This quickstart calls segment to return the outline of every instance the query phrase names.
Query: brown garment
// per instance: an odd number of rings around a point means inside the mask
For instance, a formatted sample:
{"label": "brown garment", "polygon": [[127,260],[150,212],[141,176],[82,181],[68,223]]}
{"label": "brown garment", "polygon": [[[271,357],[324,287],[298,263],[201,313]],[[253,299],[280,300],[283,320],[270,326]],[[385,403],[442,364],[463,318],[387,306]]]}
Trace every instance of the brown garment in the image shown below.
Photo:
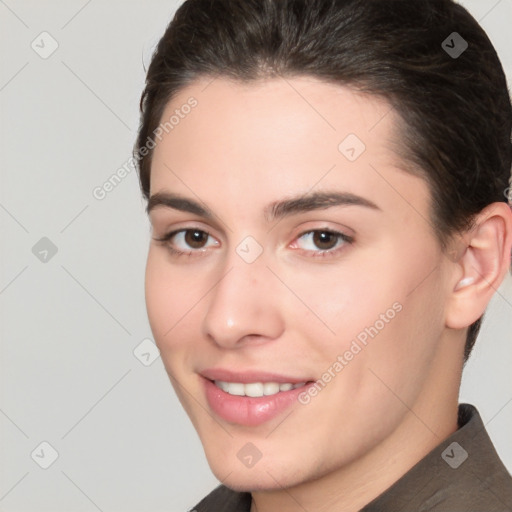
{"label": "brown garment", "polygon": [[[512,512],[512,478],[500,459],[486,431],[481,418],[476,408],[469,404],[459,404],[458,417],[459,429],[435,448],[385,491],[365,506],[360,512]],[[236,492],[220,484],[192,510],[196,512],[250,512],[251,494],[244,492]]]}

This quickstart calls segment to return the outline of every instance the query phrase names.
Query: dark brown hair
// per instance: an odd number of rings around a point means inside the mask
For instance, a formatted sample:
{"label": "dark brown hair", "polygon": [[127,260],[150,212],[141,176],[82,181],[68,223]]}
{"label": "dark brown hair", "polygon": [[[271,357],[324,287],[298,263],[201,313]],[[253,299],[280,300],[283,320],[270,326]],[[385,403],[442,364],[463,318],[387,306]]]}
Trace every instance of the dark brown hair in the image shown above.
{"label": "dark brown hair", "polygon": [[[475,215],[490,203],[505,201],[512,160],[512,107],[504,71],[492,43],[476,20],[460,5],[451,0],[186,0],[179,8],[153,53],[140,103],[141,119],[134,151],[143,195],[149,199],[151,152],[148,147],[168,102],[180,91],[199,77],[220,76],[246,82],[282,76],[310,76],[382,97],[390,103],[401,119],[400,145],[394,149],[408,166],[410,172],[424,178],[430,189],[432,200],[430,221],[444,250],[450,235],[470,228]],[[481,317],[468,330],[465,352],[465,362],[469,356],[481,326]],[[468,47],[459,55],[450,51],[464,49],[465,41]]]}

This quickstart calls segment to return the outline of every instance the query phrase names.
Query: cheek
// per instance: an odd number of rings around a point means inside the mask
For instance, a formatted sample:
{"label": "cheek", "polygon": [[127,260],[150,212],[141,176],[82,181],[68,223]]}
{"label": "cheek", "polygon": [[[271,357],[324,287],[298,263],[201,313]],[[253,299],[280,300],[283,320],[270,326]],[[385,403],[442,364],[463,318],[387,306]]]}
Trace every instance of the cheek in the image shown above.
{"label": "cheek", "polygon": [[378,387],[382,384],[382,391],[386,395],[385,386],[395,391],[408,403],[412,403],[428,378],[439,347],[444,326],[444,308],[438,271],[430,273],[433,265],[418,265],[415,261],[398,270],[389,269],[390,282],[381,280],[381,285],[374,287],[373,293],[379,297],[372,310],[372,318],[368,317],[368,328],[363,332],[375,334],[368,337],[365,349],[365,366],[374,372],[368,376],[368,383]]}
{"label": "cheek", "polygon": [[150,325],[156,342],[159,347],[166,330],[172,325],[171,320],[168,316],[169,312],[173,310],[172,305],[173,295],[166,292],[167,284],[167,280],[161,275],[165,273],[165,268],[161,261],[156,256],[154,251],[150,248],[146,264],[145,281],[145,299],[147,312]]}
{"label": "cheek", "polygon": [[[296,277],[297,293],[306,296],[311,307],[330,329],[331,333],[316,319],[313,325],[303,319],[297,328],[310,333],[314,355],[332,363],[338,355],[347,353],[351,368],[350,372],[355,378],[358,366],[363,374],[368,367],[381,371],[386,381],[401,387],[406,380],[423,379],[427,373],[429,364],[434,356],[443,327],[443,306],[439,269],[439,263],[434,244],[421,248],[420,244],[407,244],[405,240],[394,240],[394,244],[384,244],[372,253],[359,253],[357,262],[348,262],[337,270],[333,267],[316,275],[314,281],[309,274],[300,274]],[[398,253],[396,246],[403,247]]]}
{"label": "cheek", "polygon": [[145,299],[148,318],[155,341],[160,351],[165,353],[169,348],[178,349],[181,340],[186,341],[178,333],[187,319],[188,314],[197,298],[191,284],[192,280],[177,267],[175,269],[168,263],[164,252],[150,248],[146,264],[145,283]]}
{"label": "cheek", "polygon": [[[163,252],[150,249],[146,265],[145,282],[145,299],[148,318],[155,342],[160,352],[161,358],[172,385],[180,402],[189,415],[193,414],[187,395],[181,388],[180,383],[186,382],[186,372],[189,368],[186,364],[191,344],[190,336],[194,328],[192,324],[194,311],[192,306],[197,302],[197,292],[191,291],[190,280],[184,272],[169,265]],[[198,390],[194,390],[188,382],[187,387],[196,394]]]}
{"label": "cheek", "polygon": [[368,272],[371,265],[361,265],[359,270],[353,265],[341,264],[337,267],[331,266],[312,272],[296,272],[293,277],[294,291],[307,307],[295,304],[295,309],[300,306],[301,314],[295,314],[296,325],[300,325],[302,335],[314,341],[315,345],[327,356],[334,357],[348,349],[355,338],[363,342],[369,338],[368,330],[376,323],[379,331],[383,328],[380,317],[390,309],[389,317],[396,315],[392,308],[397,296],[391,283]]}

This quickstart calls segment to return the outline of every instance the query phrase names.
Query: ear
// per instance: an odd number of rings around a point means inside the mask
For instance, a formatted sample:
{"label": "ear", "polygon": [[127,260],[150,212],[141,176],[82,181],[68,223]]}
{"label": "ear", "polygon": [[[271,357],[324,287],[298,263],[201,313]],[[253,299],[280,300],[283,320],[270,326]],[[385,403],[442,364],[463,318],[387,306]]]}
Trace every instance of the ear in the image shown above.
{"label": "ear", "polygon": [[464,234],[465,248],[455,262],[449,283],[450,289],[445,311],[447,327],[457,329],[468,327],[482,316],[493,295],[499,287],[510,268],[512,245],[512,208],[507,203],[497,202],[489,205],[476,216],[474,226],[468,233]]}

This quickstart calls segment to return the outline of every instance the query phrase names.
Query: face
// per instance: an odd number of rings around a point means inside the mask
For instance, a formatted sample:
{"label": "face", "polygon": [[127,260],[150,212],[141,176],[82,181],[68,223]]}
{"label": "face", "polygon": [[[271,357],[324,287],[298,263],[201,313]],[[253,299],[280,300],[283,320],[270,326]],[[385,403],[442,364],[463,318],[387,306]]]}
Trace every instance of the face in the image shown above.
{"label": "face", "polygon": [[[146,272],[146,301],[151,329],[173,387],[199,435],[213,473],[230,487],[243,490],[270,489],[299,484],[351,465],[383,446],[410,420],[409,409],[428,412],[444,376],[434,373],[439,366],[443,324],[444,257],[428,220],[430,199],[426,182],[404,171],[389,147],[398,119],[385,101],[307,77],[240,84],[224,79],[201,79],[181,91],[167,106],[162,122],[179,112],[179,121],[156,142],[151,171],[151,239]],[[195,107],[183,108],[191,96]]]}

